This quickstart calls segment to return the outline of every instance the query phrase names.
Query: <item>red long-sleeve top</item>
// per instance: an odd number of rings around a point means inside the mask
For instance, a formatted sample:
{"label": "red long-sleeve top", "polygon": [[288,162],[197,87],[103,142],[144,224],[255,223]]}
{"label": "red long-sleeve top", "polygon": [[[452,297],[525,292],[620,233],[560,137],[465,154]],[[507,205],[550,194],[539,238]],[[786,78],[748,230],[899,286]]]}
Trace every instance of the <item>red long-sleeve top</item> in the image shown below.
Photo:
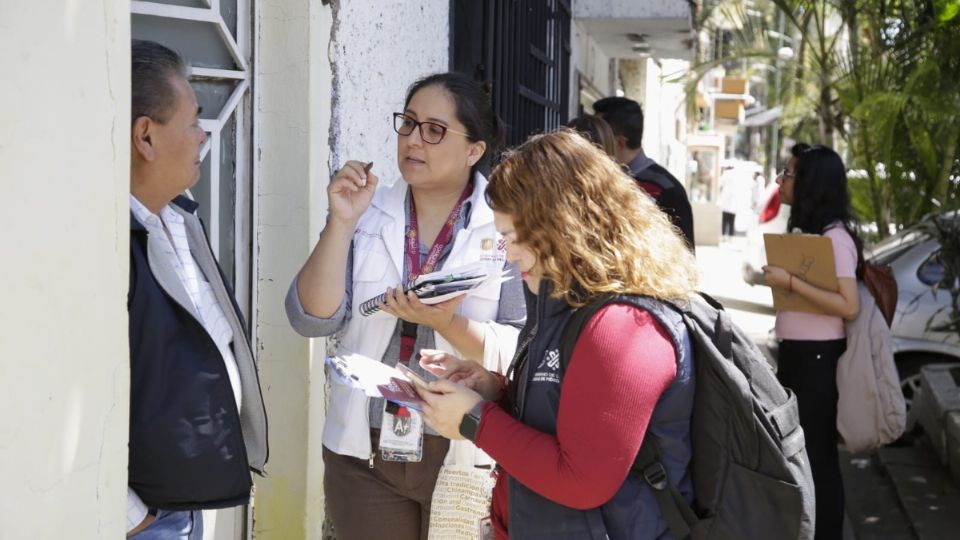
{"label": "red long-sleeve top", "polygon": [[[484,407],[475,443],[495,460],[505,472],[533,491],[559,504],[578,509],[594,508],[610,500],[623,483],[638,452],[656,403],[676,376],[676,356],[670,336],[649,313],[633,306],[615,304],[604,307],[588,322],[576,344],[561,386],[556,435],[541,432],[522,423],[496,404],[488,402]],[[494,492],[493,515],[498,537],[505,537],[507,521],[506,480],[502,474]]]}

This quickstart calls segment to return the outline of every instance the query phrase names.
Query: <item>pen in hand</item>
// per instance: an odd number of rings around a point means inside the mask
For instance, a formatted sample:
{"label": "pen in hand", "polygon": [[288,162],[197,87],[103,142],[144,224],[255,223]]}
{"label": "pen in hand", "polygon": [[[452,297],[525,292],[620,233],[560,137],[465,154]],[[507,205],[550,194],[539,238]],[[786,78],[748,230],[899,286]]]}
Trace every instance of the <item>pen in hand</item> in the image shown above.
{"label": "pen in hand", "polygon": [[363,167],[364,176],[362,179],[362,186],[360,187],[365,187],[367,183],[367,181],[366,174],[369,173],[374,163],[373,161],[372,161],[367,164]]}

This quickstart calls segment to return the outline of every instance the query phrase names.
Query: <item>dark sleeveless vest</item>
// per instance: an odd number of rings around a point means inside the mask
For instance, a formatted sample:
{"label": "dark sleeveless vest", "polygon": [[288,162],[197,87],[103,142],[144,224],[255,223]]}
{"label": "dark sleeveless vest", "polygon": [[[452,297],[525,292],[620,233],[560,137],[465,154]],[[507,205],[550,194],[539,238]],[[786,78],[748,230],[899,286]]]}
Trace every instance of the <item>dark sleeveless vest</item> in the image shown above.
{"label": "dark sleeveless vest", "polygon": [[[513,478],[509,478],[509,532],[511,538],[527,540],[544,539],[639,539],[672,538],[648,485],[635,473],[631,472],[611,500],[596,508],[579,510],[556,503],[532,491]],[[553,286],[545,281],[541,283],[539,296],[527,292],[528,321],[520,340],[530,339],[531,328],[537,329],[529,344],[526,361],[514,376],[516,385],[513,415],[527,425],[546,433],[555,434],[562,379],[560,367],[560,340],[563,329],[573,310],[566,302],[548,297]],[[655,300],[643,299],[643,305],[668,333],[677,353],[677,376],[658,401],[645,437],[654,437],[669,478],[680,490],[688,502],[692,501],[692,487],[688,467],[692,452],[689,432],[694,393],[694,377],[691,342],[679,314]],[[643,351],[624,351],[623,361],[644,362]]]}

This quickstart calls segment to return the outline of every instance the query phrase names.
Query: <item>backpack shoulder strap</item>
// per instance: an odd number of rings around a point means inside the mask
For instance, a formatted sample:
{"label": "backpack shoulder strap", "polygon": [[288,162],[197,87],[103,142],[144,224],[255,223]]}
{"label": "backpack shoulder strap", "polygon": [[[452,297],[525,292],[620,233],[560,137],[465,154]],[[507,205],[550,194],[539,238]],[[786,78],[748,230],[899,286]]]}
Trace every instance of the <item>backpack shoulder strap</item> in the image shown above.
{"label": "backpack shoulder strap", "polygon": [[633,469],[650,487],[661,513],[674,537],[679,540],[687,539],[691,533],[691,526],[696,524],[699,520],[676,486],[670,481],[660,460],[659,453],[653,440],[645,437],[634,463]]}
{"label": "backpack shoulder strap", "polygon": [[575,311],[568,320],[561,335],[560,348],[561,374],[565,372],[572,358],[572,354],[577,341],[581,333],[593,315],[606,305],[617,301],[619,297],[610,295],[598,297]]}
{"label": "backpack shoulder strap", "polygon": [[[660,460],[659,452],[653,439],[645,437],[632,468],[650,487],[658,506],[674,537],[678,539],[687,539],[691,533],[691,526],[699,520],[682,495],[669,479]],[[561,373],[565,372],[570,362],[574,348],[579,337],[589,320],[601,309],[607,305],[615,303],[631,303],[630,297],[614,296],[604,296],[593,300],[573,313],[564,328],[561,338],[560,351]],[[683,310],[677,305],[669,303],[672,308],[684,314]],[[708,296],[708,302],[717,302]]]}

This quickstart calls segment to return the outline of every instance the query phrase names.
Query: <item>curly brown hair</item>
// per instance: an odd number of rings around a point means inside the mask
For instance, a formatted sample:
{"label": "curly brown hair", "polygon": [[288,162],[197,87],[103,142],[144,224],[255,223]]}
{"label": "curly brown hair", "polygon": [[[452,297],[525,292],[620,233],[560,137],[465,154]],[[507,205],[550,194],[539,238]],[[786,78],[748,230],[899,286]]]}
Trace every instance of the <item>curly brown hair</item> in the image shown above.
{"label": "curly brown hair", "polygon": [[554,283],[553,295],[576,307],[586,304],[592,297],[602,294],[636,294],[662,299],[682,300],[695,289],[698,274],[693,255],[669,219],[620,167],[600,149],[568,128],[550,133],[534,136],[508,154],[491,175],[485,195],[492,209],[511,216],[518,242],[533,249],[545,277]]}

